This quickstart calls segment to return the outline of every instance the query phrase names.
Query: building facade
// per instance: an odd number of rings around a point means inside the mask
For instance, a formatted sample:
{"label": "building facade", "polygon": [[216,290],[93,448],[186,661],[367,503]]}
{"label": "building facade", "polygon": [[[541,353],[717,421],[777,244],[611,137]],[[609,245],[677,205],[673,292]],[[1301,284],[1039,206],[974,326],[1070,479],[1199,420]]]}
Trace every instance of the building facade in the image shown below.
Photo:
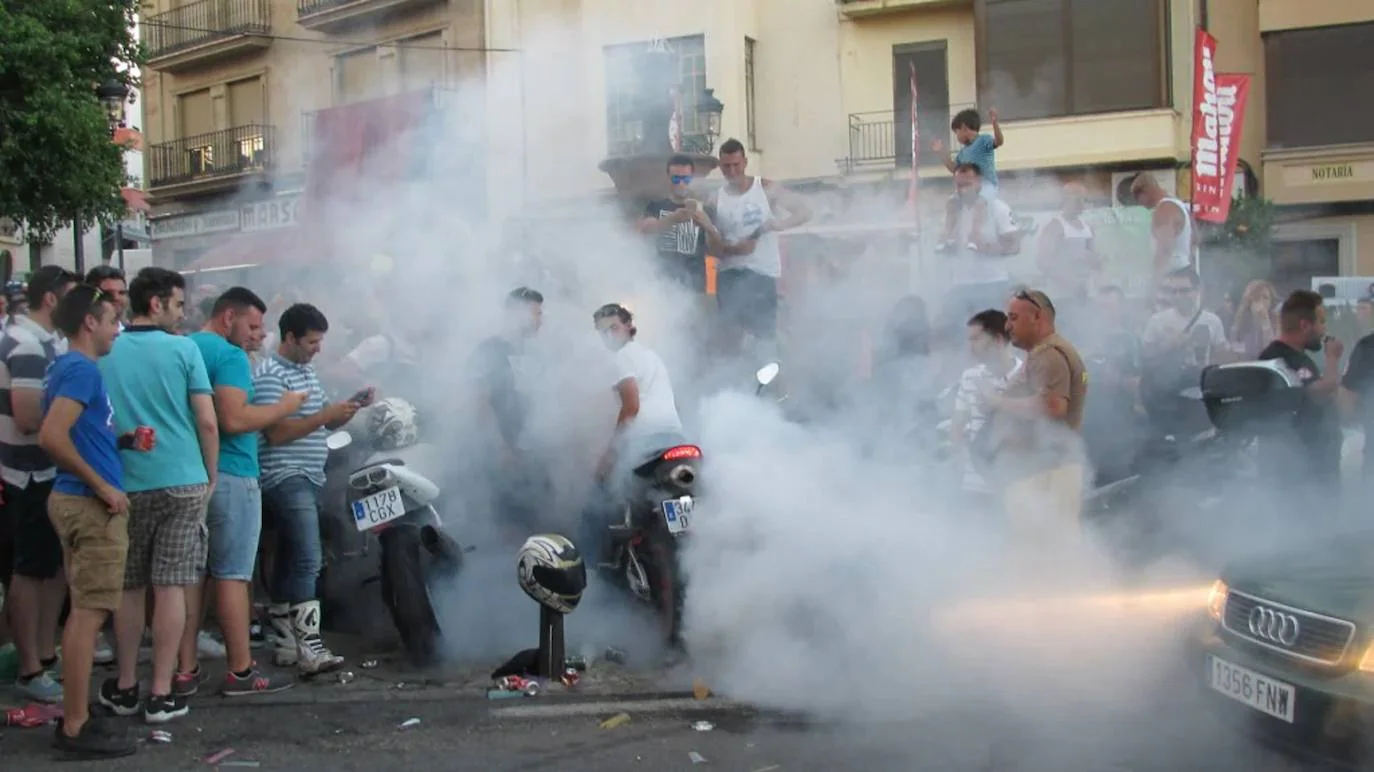
{"label": "building facade", "polygon": [[1367,57],[1351,64],[1343,57],[1374,37],[1374,6],[1360,0],[933,0],[699,0],[691,5],[610,0],[158,0],[144,20],[150,55],[145,80],[146,187],[152,197],[156,261],[185,269],[235,235],[257,238],[298,222],[313,116],[319,110],[423,88],[458,92],[482,129],[488,217],[500,221],[519,213],[599,200],[612,182],[598,167],[609,157],[635,153],[662,125],[650,115],[663,101],[645,75],[650,50],[667,46],[675,55],[685,137],[705,130],[695,105],[708,88],[724,104],[719,140],[733,136],[746,143],[753,171],[806,188],[820,201],[821,220],[852,221],[859,190],[899,201],[910,173],[911,72],[916,76],[922,186],[937,191],[949,183],[932,143],[953,144],[948,120],[963,107],[997,108],[1008,140],[997,156],[1006,196],[1023,212],[1051,211],[1058,181],[1083,181],[1100,205],[1112,206],[1128,176],[1145,169],[1186,192],[1191,120],[1193,30],[1204,23],[1218,39],[1218,68],[1254,76],[1240,156],[1282,212],[1280,261],[1348,273],[1374,273],[1374,252],[1364,258],[1359,243],[1374,245],[1374,215],[1363,209],[1374,191],[1374,147],[1349,98],[1370,77]]}

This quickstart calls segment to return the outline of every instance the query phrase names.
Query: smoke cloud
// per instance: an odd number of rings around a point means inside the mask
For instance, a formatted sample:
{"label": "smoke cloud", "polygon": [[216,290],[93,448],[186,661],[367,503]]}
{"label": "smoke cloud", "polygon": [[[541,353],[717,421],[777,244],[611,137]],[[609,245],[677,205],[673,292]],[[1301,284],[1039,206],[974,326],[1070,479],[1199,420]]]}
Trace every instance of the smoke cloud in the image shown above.
{"label": "smoke cloud", "polygon": [[[937,431],[914,418],[910,381],[866,380],[861,373],[897,299],[908,294],[924,297],[931,312],[932,352],[919,368],[928,382],[950,388],[966,364],[964,314],[947,311],[948,271],[931,249],[943,217],[944,185],[927,185],[925,250],[881,228],[835,236],[794,236],[787,294],[781,359],[791,399],[781,405],[755,398],[747,375],[764,362],[743,362],[723,376],[701,366],[695,320],[710,304],[656,277],[651,244],[631,233],[616,202],[588,203],[565,215],[529,188],[519,213],[493,221],[489,180],[470,173],[485,156],[513,159],[512,143],[597,121],[573,98],[551,112],[523,103],[517,88],[498,95],[465,80],[448,93],[436,122],[382,150],[383,155],[427,151],[423,172],[403,182],[368,180],[309,215],[334,252],[329,268],[295,275],[300,296],[322,307],[332,320],[322,368],[370,329],[385,328],[420,352],[418,374],[393,391],[422,407],[423,436],[450,461],[430,472],[445,489],[445,523],[460,542],[476,547],[456,585],[443,591],[442,614],[452,660],[490,664],[535,642],[537,611],[515,585],[513,544],[502,538],[480,462],[491,449],[479,427],[469,356],[478,343],[501,329],[503,297],[517,285],[533,286],[546,296],[543,326],[521,369],[531,402],[530,449],[547,464],[555,487],[546,512],[551,524],[574,538],[596,460],[616,420],[609,355],[592,329],[591,310],[618,301],[635,311],[640,341],[665,357],[688,434],[705,449],[704,491],[683,558],[689,581],[685,630],[693,666],[719,693],[768,706],[863,722],[975,716],[990,707],[1016,728],[1066,740],[1055,748],[1063,769],[1102,750],[1070,741],[1074,721],[1090,717],[1099,739],[1129,733],[1168,697],[1194,688],[1183,646],[1221,561],[1280,543],[1301,529],[1277,516],[1261,532],[1190,522],[1188,493],[1169,525],[1181,546],[1127,566],[1119,546],[1091,541],[1067,552],[1046,551],[1011,540],[998,504],[972,505],[958,495],[957,470],[933,455]],[[648,611],[595,579],[585,603],[568,621],[570,649],[625,646],[646,666],[656,661],[657,629]],[[491,58],[493,83],[520,83],[524,62],[548,60],[569,47],[560,32],[531,27],[519,42],[523,53]],[[865,222],[901,222],[911,218],[899,192],[879,189],[852,207]],[[941,736],[953,747],[996,729],[972,718]],[[260,289],[289,274],[264,265],[245,279]],[[1045,176],[1026,197],[1057,201],[1058,178]],[[618,41],[614,16],[582,22]],[[494,113],[512,121],[485,134],[470,130]],[[1035,242],[1028,238],[1015,264],[1029,271]],[[395,269],[373,274],[370,261],[384,252]],[[599,71],[557,76],[572,83],[601,76]],[[714,174],[699,183],[703,200],[721,179]],[[584,51],[575,63],[596,61],[600,51]],[[1233,484],[1253,494],[1257,480]],[[1232,492],[1220,481],[1211,495]]]}

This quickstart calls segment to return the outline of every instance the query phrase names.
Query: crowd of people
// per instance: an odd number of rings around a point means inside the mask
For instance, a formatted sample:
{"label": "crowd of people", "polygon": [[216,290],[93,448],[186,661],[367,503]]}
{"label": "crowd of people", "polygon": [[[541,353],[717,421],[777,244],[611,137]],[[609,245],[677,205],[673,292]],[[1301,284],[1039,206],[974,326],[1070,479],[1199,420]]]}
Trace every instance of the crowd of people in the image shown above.
{"label": "crowd of people", "polygon": [[[15,692],[33,701],[63,704],[55,744],[72,755],[102,757],[134,752],[130,741],[89,714],[91,671],[106,632],[113,632],[116,675],[104,681],[94,697],[116,716],[142,715],[148,723],[162,723],[188,714],[187,700],[202,687],[203,617],[210,607],[223,635],[227,668],[218,692],[240,698],[292,687],[290,674],[261,667],[253,660],[250,637],[253,614],[250,588],[258,565],[264,501],[277,524],[278,545],[262,572],[270,599],[268,634],[276,666],[311,675],[337,668],[343,661],[322,640],[316,582],[321,567],[317,503],[324,476],[327,432],[347,424],[373,394],[330,402],[311,364],[330,326],[318,308],[300,302],[281,311],[276,349],[252,366],[264,339],[265,302],[249,289],[234,286],[214,299],[199,331],[185,331],[186,283],[181,273],[148,267],[131,280],[105,265],[83,279],[57,266],[45,266],[29,276],[21,306],[10,318],[0,339],[0,470],[3,479],[5,614],[20,660]],[[137,670],[145,634],[152,644],[149,692],[142,695]],[[58,655],[57,628],[66,619]]]}

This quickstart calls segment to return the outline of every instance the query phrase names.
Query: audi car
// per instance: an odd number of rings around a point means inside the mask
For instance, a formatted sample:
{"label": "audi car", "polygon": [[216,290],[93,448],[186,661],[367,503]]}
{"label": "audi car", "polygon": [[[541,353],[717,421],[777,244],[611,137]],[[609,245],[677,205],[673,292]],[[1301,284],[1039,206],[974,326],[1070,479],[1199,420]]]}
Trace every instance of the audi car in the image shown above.
{"label": "audi car", "polygon": [[1216,710],[1254,732],[1261,739],[1348,764],[1374,766],[1374,533],[1361,534],[1239,563],[1224,570],[1210,592],[1199,654],[1203,692]]}

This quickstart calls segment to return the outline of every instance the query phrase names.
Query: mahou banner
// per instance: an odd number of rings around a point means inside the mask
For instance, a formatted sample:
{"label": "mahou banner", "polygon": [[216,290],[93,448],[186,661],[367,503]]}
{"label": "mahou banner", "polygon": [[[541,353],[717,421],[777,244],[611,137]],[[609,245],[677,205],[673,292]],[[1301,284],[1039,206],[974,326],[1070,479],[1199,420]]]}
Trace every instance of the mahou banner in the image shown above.
{"label": "mahou banner", "polygon": [[1218,223],[1224,222],[1228,217],[1239,154],[1240,140],[1250,81],[1249,75],[1215,73],[1216,40],[1204,30],[1198,29],[1195,43],[1194,107],[1192,136],[1191,195],[1192,213],[1197,220]]}

